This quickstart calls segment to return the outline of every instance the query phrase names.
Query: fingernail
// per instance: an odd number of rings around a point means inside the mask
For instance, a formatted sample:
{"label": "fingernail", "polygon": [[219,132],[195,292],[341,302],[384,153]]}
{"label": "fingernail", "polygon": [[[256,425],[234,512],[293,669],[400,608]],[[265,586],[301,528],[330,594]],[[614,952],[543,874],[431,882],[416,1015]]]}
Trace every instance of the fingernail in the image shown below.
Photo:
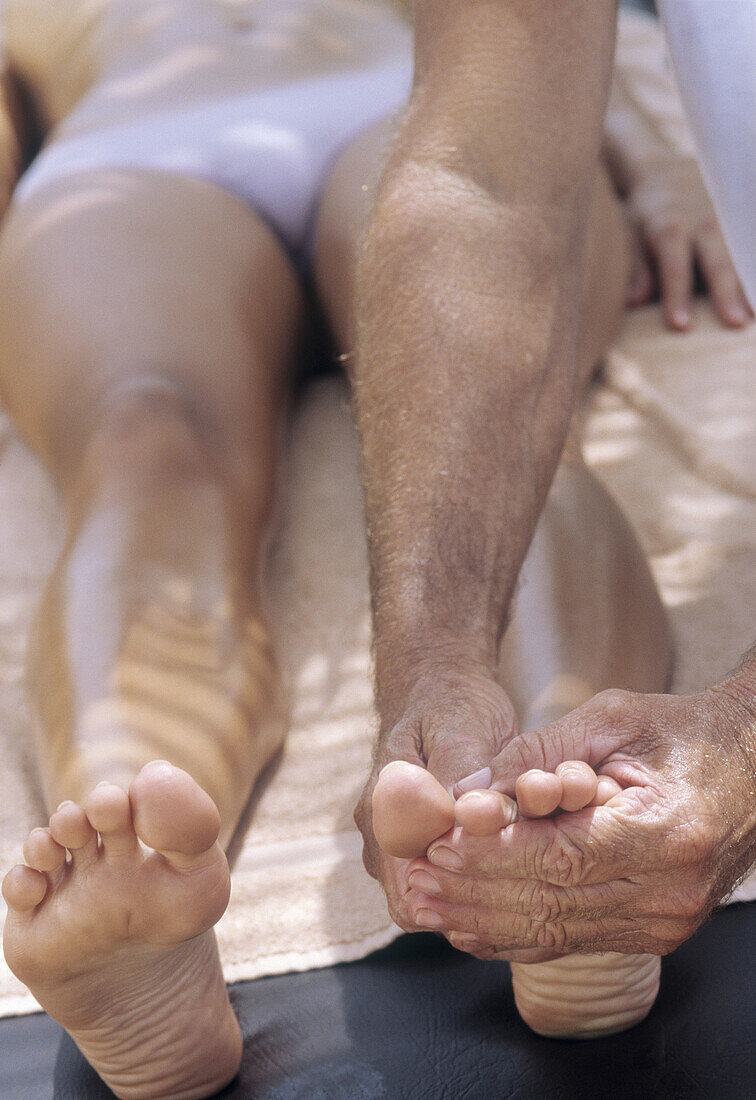
{"label": "fingernail", "polygon": [[441,892],[441,888],[437,880],[427,872],[422,870],[416,870],[411,873],[409,877],[409,882],[410,886],[426,894],[433,895],[439,895]]}
{"label": "fingernail", "polygon": [[73,800],[64,800],[57,806],[56,811],[57,812],[69,805],[74,805]]}
{"label": "fingernail", "polygon": [[685,328],[691,323],[691,315],[687,310],[679,309],[672,312],[672,319],[675,326],[679,328]]}
{"label": "fingernail", "polygon": [[443,869],[454,871],[458,871],[462,870],[463,864],[462,858],[456,853],[450,849],[442,846],[440,846],[428,852],[428,859],[430,863]]}
{"label": "fingernail", "polygon": [[415,916],[415,923],[423,927],[433,929],[439,929],[443,927],[444,922],[440,915],[429,909],[422,908],[418,910]]}
{"label": "fingernail", "polygon": [[457,789],[463,792],[486,789],[490,787],[492,780],[492,773],[490,767],[485,767],[462,779],[455,785]]}

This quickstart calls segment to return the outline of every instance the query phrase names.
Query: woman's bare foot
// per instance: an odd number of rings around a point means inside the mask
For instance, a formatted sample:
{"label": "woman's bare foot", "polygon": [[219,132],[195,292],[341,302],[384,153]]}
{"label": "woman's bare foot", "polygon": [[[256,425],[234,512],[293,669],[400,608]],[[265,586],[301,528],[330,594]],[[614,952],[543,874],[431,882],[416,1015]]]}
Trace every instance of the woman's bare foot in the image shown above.
{"label": "woman's bare foot", "polygon": [[[610,954],[600,955],[571,955],[549,962],[530,965],[511,963],[514,996],[521,1018],[533,1031],[549,1037],[590,1039],[623,1031],[644,1019],[653,1005],[659,990],[660,960],[657,956]],[[515,788],[520,812],[529,817],[545,816],[558,810],[575,812],[588,807],[604,805],[622,792],[620,785],[609,776],[598,775],[582,761],[568,761],[559,765],[554,774],[533,770],[520,777]]]}
{"label": "woman's bare foot", "polygon": [[99,783],[81,806],[64,802],[50,819],[49,828],[33,830],[24,847],[25,864],[11,869],[2,885],[9,909],[3,942],[9,967],[26,984],[46,1011],[67,1029],[89,1062],[121,1100],[192,1100],[214,1094],[234,1077],[241,1059],[241,1034],[227,995],[212,928],[227,907],[230,884],[227,860],[217,841],[221,819],[213,802],[186,772],[160,761],[147,765],[132,782],[128,794],[115,784]]}

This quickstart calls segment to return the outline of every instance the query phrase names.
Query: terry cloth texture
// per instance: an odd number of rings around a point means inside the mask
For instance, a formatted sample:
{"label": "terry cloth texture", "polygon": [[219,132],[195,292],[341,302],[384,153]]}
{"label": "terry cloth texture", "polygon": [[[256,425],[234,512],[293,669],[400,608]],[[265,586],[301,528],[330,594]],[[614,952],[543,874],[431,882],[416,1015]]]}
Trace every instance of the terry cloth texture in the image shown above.
{"label": "terry cloth texture", "polygon": [[[219,927],[220,948],[228,980],[313,968],[362,957],[399,934],[387,916],[383,894],[362,868],[360,840],[350,816],[368,768],[374,721],[371,699],[367,571],[356,443],[344,380],[329,378],[315,382],[304,395],[294,421],[289,456],[282,475],[281,519],[269,567],[273,622],[292,701],[291,729],[285,748],[263,777],[235,844],[231,904]],[[683,336],[663,331],[657,308],[632,313],[588,404],[585,424],[586,458],[628,514],[649,557],[672,622],[677,654],[674,691],[694,692],[726,675],[753,641],[753,608],[756,604],[756,459],[755,447],[756,393],[753,384],[756,326],[742,333],[722,330],[702,304],[693,333]],[[0,421],[0,754],[0,868],[18,860],[25,833],[45,819],[35,774],[22,680],[23,656],[30,616],[60,542],[61,518],[54,491],[5,418]],[[0,1015],[34,1010],[36,1004],[1,964]]]}

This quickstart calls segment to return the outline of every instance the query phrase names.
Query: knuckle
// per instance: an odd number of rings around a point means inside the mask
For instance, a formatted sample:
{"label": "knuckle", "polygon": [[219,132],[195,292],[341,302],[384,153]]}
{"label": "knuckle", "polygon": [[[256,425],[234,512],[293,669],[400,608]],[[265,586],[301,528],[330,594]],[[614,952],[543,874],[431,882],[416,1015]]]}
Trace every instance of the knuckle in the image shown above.
{"label": "knuckle", "polygon": [[564,950],[566,938],[563,926],[555,922],[548,922],[541,924],[537,924],[534,929],[534,946],[542,950],[559,951]]}
{"label": "knuckle", "polygon": [[484,936],[488,933],[483,916],[480,912],[473,910],[470,916],[472,926],[470,930],[477,936]]}
{"label": "knuckle", "polygon": [[696,884],[683,891],[677,892],[672,898],[667,900],[666,912],[670,917],[690,922],[695,922],[697,926],[705,917],[710,907],[710,899],[709,890],[700,885]]}
{"label": "knuckle", "polygon": [[561,908],[554,891],[542,884],[535,894],[531,907],[530,914],[533,920],[539,923],[548,924],[558,919],[561,914]]}
{"label": "knuckle", "polygon": [[585,855],[576,843],[561,832],[555,834],[541,854],[539,875],[545,882],[555,886],[572,886],[579,885],[587,873],[587,863]]}
{"label": "knuckle", "polygon": [[624,719],[632,706],[634,698],[631,692],[618,688],[610,688],[601,692],[595,697],[594,701],[608,721],[612,723]]}
{"label": "knuckle", "polygon": [[482,892],[481,885],[477,879],[473,878],[469,878],[464,880],[462,892],[463,896],[461,901],[473,907],[478,906],[482,903]]}

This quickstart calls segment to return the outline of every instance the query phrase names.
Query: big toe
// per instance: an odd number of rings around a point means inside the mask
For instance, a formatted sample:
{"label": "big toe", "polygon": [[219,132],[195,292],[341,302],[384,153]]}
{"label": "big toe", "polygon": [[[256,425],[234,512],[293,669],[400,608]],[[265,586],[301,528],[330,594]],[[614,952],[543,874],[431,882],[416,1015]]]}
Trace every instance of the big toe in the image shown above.
{"label": "big toe", "polygon": [[447,790],[425,769],[405,761],[393,761],[382,769],[372,796],[373,828],[377,842],[385,853],[399,858],[410,859],[424,855],[429,845],[455,825],[454,800]]}
{"label": "big toe", "polygon": [[214,801],[194,780],[188,773],[164,761],[154,761],[144,767],[128,789],[134,827],[139,838],[149,847],[165,853],[179,853],[186,856],[197,856],[211,848],[217,839],[220,831],[220,816]]}

